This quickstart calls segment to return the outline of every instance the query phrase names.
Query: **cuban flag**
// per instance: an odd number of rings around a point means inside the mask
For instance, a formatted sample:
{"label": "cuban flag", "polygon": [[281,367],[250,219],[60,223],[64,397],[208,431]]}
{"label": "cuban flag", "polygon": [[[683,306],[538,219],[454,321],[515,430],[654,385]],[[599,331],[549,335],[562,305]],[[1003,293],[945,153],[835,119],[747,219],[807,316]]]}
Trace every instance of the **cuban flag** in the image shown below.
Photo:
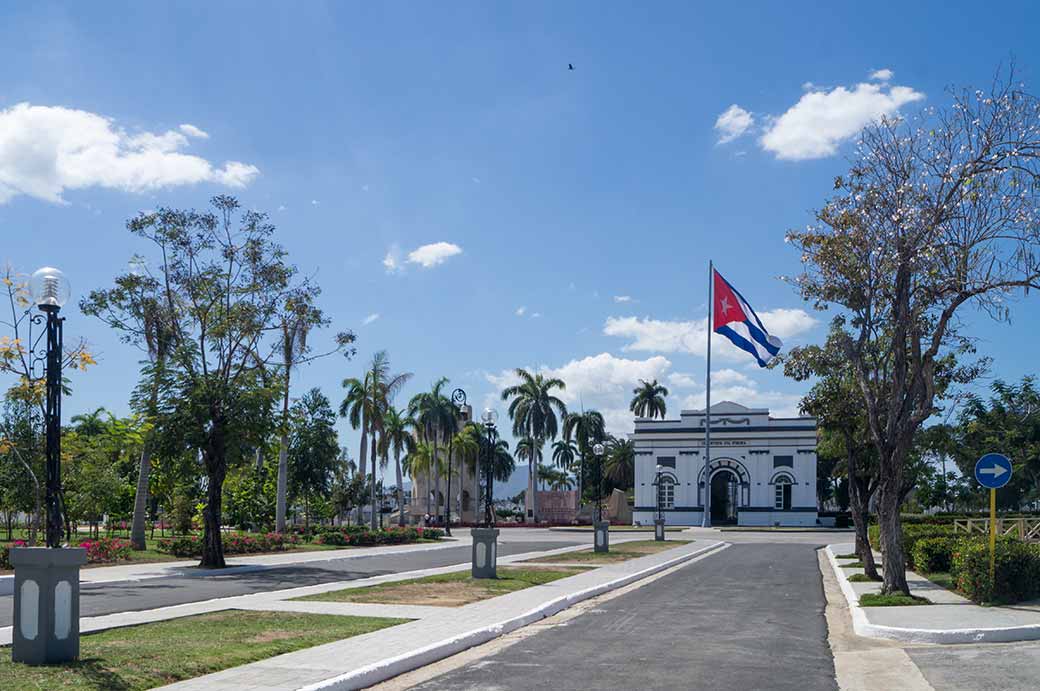
{"label": "cuban flag", "polygon": [[718,271],[713,269],[713,287],[714,293],[713,316],[713,331],[727,337],[733,344],[751,354],[761,367],[766,367],[769,361],[777,355],[782,345],[781,339],[769,334],[754,311],[746,301]]}

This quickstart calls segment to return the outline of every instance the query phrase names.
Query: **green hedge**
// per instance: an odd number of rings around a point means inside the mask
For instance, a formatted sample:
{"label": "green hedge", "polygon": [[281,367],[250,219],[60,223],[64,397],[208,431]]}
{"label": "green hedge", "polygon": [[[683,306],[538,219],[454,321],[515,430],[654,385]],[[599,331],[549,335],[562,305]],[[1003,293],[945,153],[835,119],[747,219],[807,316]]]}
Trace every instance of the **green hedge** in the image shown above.
{"label": "green hedge", "polygon": [[1005,538],[997,541],[995,553],[995,578],[991,582],[989,572],[989,548],[987,540],[975,539],[958,541],[952,556],[951,573],[957,590],[977,603],[1010,604],[1040,597],[1040,546],[1028,544],[1014,539]]}
{"label": "green hedge", "polygon": [[954,551],[961,539],[951,536],[924,537],[915,541],[911,558],[915,570],[919,572],[946,572],[950,570]]}
{"label": "green hedge", "polygon": [[[903,544],[908,568],[915,569],[915,545],[919,540],[942,537],[955,537],[952,524],[945,525],[931,524],[910,524],[902,526]],[[879,526],[875,524],[868,527],[868,539],[873,546],[881,551],[880,532]]]}
{"label": "green hedge", "polygon": [[314,539],[314,543],[337,546],[362,546],[407,544],[416,542],[421,539],[434,540],[439,539],[444,535],[441,529],[411,527],[382,529],[374,531],[363,527],[355,526],[345,526],[337,529],[326,529]]}

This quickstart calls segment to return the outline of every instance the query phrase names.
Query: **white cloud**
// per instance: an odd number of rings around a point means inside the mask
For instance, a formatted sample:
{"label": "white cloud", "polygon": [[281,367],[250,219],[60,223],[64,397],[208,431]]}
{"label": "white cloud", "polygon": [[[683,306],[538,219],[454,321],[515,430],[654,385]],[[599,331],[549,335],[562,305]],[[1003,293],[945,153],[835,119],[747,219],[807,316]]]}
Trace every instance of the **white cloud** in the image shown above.
{"label": "white cloud", "polygon": [[[712,401],[713,405],[723,401],[732,401],[748,407],[769,408],[771,416],[780,417],[792,417],[798,415],[798,405],[801,399],[801,395],[785,393],[773,390],[761,390],[756,383],[752,382],[728,386],[716,386],[715,373],[713,373],[712,382]],[[703,409],[705,405],[705,392],[703,391],[685,397],[682,401],[682,409]]]}
{"label": "white cloud", "polygon": [[403,268],[400,261],[400,247],[396,244],[392,244],[388,250],[382,262],[387,274],[393,274],[402,270]]}
{"label": "white cloud", "polygon": [[378,313],[372,313],[363,319],[362,325],[368,325],[374,322],[379,319],[381,315]]}
{"label": "white cloud", "polygon": [[[682,352],[706,357],[707,349],[707,319],[692,321],[673,321],[634,317],[607,317],[603,331],[605,335],[622,337],[631,340],[622,350],[669,353]],[[800,335],[813,327],[818,322],[802,309],[776,309],[757,313],[769,333],[784,339]],[[738,349],[725,338],[716,335],[713,344],[713,353],[729,360],[739,360],[749,357],[745,352]]]}
{"label": "white cloud", "polygon": [[622,304],[625,303],[630,303],[635,302],[631,296],[625,295],[613,296],[614,302]]}
{"label": "white cloud", "polygon": [[737,105],[733,104],[717,117],[714,128],[718,134],[718,144],[725,144],[742,136],[754,123],[754,119],[751,113]]}
{"label": "white cloud", "polygon": [[[578,410],[581,405],[586,409],[596,409],[604,415],[608,431],[616,435],[632,433],[634,417],[627,407],[639,380],[664,380],[672,365],[664,356],[655,356],[642,360],[620,358],[607,353],[596,355],[572,360],[557,368],[545,366],[527,369],[548,376],[561,378],[567,383],[567,389],[557,394],[571,410]],[[505,370],[497,374],[488,374],[487,379],[498,391],[518,381],[513,370]]]}
{"label": "white cloud", "polygon": [[673,389],[687,389],[696,386],[696,380],[692,375],[685,373],[675,372],[668,375],[667,380],[667,384]]}
{"label": "white cloud", "polygon": [[407,259],[408,263],[415,263],[420,265],[424,268],[430,268],[441,264],[449,258],[462,253],[462,248],[455,244],[441,241],[434,243],[420,246],[408,254]]}
{"label": "white cloud", "polygon": [[851,88],[839,86],[831,90],[814,90],[802,95],[798,102],[773,121],[759,140],[762,147],[780,159],[791,160],[803,160],[827,157],[836,153],[840,144],[857,134],[863,127],[883,116],[893,115],[901,106],[923,99],[925,95],[909,87],[874,83],[861,83]]}
{"label": "white cloud", "polygon": [[531,320],[532,319],[540,318],[543,315],[539,312],[535,312],[530,315]]}
{"label": "white cloud", "polygon": [[277,209],[277,211],[282,212],[288,209],[287,208],[285,205],[279,205]]}
{"label": "white cloud", "polygon": [[203,139],[208,139],[210,134],[193,125],[185,123],[179,126],[179,130],[185,135],[189,137]]}
{"label": "white cloud", "polygon": [[310,201],[311,205],[316,206],[320,205],[321,202],[319,200],[313,199]]}
{"label": "white cloud", "polygon": [[886,82],[892,79],[895,73],[890,69],[885,68],[874,71],[870,74],[870,79],[879,81]]}
{"label": "white cloud", "polygon": [[750,378],[746,375],[733,369],[723,368],[724,369],[713,371],[711,374],[712,384],[726,385],[731,384],[741,384],[746,385],[752,383]]}
{"label": "white cloud", "polygon": [[519,317],[521,317],[525,314],[526,310],[526,306],[519,306],[515,311],[515,315]]}
{"label": "white cloud", "polygon": [[20,103],[0,112],[0,205],[21,194],[56,203],[64,203],[62,196],[65,191],[99,187],[137,193],[170,187],[208,182],[233,187],[245,187],[261,172],[255,166],[230,160],[220,168],[201,157],[180,152],[189,145],[188,136],[199,138],[203,131],[188,124],[159,134],[148,132],[130,134],[108,118],[91,112],[57,106],[35,106],[28,103]]}

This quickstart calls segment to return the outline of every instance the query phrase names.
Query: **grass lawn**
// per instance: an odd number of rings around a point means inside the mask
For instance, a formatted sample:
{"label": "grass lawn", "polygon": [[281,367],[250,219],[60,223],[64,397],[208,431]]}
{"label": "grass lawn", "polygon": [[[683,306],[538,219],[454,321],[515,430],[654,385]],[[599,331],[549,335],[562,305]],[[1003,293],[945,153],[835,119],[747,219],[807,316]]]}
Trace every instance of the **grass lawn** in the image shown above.
{"label": "grass lawn", "polygon": [[848,575],[848,580],[851,582],[880,582],[881,579],[873,579],[868,576],[864,573],[859,573],[855,574]]}
{"label": "grass lawn", "polygon": [[583,572],[583,568],[535,568],[499,567],[497,579],[473,579],[468,570],[356,588],[339,590],[295,599],[301,600],[393,604],[408,604],[451,607],[464,605],[557,580]]}
{"label": "grass lawn", "polygon": [[859,560],[859,555],[855,553],[849,553],[847,554],[842,554],[836,555],[836,559],[854,559]]}
{"label": "grass lawn", "polygon": [[860,605],[865,607],[869,606],[873,607],[884,606],[904,606],[927,605],[933,604],[928,599],[916,596],[907,596],[900,593],[896,594],[885,595],[873,593],[868,593],[860,596]]}
{"label": "grass lawn", "polygon": [[137,626],[113,629],[83,636],[81,640],[81,660],[72,664],[34,667],[10,662],[10,648],[0,649],[0,689],[7,691],[38,691],[44,689],[126,691],[152,688],[293,651],[359,635],[406,622],[402,619],[229,610]]}
{"label": "grass lawn", "polygon": [[[843,568],[864,568],[864,564],[859,560],[853,562],[841,564],[839,565]],[[875,566],[879,571],[882,567],[881,562],[875,560]]]}
{"label": "grass lawn", "polygon": [[578,551],[526,560],[522,563],[579,563],[602,564],[616,563],[678,547],[692,542],[692,540],[681,540],[673,539],[660,542],[653,540],[642,540],[619,543],[610,546],[610,551],[603,553],[594,552],[591,547],[586,550]]}

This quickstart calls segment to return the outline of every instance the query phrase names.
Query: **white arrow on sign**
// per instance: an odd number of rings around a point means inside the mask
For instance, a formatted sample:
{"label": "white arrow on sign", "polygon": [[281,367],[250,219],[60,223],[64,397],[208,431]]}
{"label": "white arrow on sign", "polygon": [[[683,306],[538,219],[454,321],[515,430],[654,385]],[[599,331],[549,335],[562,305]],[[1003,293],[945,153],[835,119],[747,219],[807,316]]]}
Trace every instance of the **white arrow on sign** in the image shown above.
{"label": "white arrow on sign", "polygon": [[979,471],[980,474],[989,474],[998,477],[1007,472],[1008,472],[1005,466],[997,465],[989,468],[981,468]]}

